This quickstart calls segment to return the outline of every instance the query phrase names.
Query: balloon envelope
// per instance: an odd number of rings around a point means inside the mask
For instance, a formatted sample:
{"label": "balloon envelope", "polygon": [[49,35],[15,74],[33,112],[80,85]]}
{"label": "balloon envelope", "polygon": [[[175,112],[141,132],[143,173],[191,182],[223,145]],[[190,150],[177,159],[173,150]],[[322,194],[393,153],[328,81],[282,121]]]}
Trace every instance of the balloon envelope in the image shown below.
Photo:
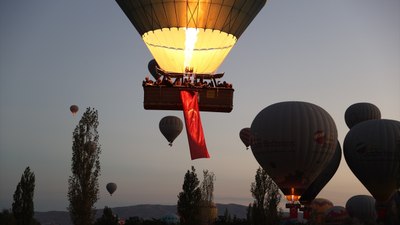
{"label": "balloon envelope", "polygon": [[70,108],[71,113],[74,115],[76,115],[77,111],[78,113],[79,107],[76,105],[71,105]]}
{"label": "balloon envelope", "polygon": [[108,183],[106,186],[106,188],[110,195],[111,195],[116,191],[117,187],[117,186],[116,184],[111,182],[112,183]]}
{"label": "balloon envelope", "polygon": [[252,151],[255,157],[258,162],[279,187],[288,199],[293,196],[297,196],[297,200],[304,192],[319,174],[334,155],[337,143],[337,132],[335,124],[332,118],[325,110],[318,106],[310,103],[302,102],[281,102],[269,106],[264,109],[256,116],[251,125],[251,131],[253,138],[253,142],[251,146]]}
{"label": "balloon envelope", "polygon": [[375,209],[375,200],[372,196],[366,195],[355,195],[350,198],[346,203],[346,209],[350,217],[356,218],[360,221],[365,222],[374,222],[377,218],[376,210]]}
{"label": "balloon envelope", "polygon": [[332,178],[336,172],[340,164],[342,154],[342,150],[339,142],[337,142],[337,146],[334,154],[332,158],[323,170],[306,190],[303,194],[300,199],[300,202],[304,203],[312,201]]}
{"label": "balloon envelope", "polygon": [[347,125],[350,129],[355,125],[366,120],[381,119],[381,114],[379,108],[373,104],[364,102],[360,103],[356,103],[347,108],[346,112],[345,113],[345,121]]}
{"label": "balloon envelope", "polygon": [[251,138],[252,140],[251,133],[251,129],[249,128],[244,128],[240,131],[239,136],[240,138],[246,147],[247,149],[251,144]]}
{"label": "balloon envelope", "polygon": [[153,77],[153,79],[154,77],[156,81],[158,79],[162,76],[157,73],[157,69],[155,68],[159,67],[156,61],[154,60],[156,59],[153,59],[149,61],[148,65],[148,69],[150,73]]}
{"label": "balloon envelope", "polygon": [[233,47],[241,35],[265,4],[267,0],[237,1],[232,0],[218,1],[210,1],[188,0],[183,1],[169,0],[116,0],[119,5],[141,36],[153,56],[162,69],[168,72],[180,73],[184,73],[186,68],[192,68],[195,73],[204,74],[210,74],[214,73]]}
{"label": "balloon envelope", "polygon": [[345,207],[341,206],[333,206],[325,212],[325,224],[328,225],[329,225],[348,224],[349,218],[348,212],[347,212]]}
{"label": "balloon envelope", "polygon": [[159,123],[159,128],[161,132],[168,141],[170,146],[172,146],[172,143],[181,132],[183,128],[183,124],[182,120],[178,117],[174,116],[167,116],[163,118],[162,118]]}
{"label": "balloon envelope", "polygon": [[323,222],[325,217],[325,212],[329,209],[333,207],[333,203],[329,200],[324,198],[316,198],[311,202],[310,206],[311,210],[311,221],[312,219],[315,223],[319,224]]}
{"label": "balloon envelope", "polygon": [[346,162],[354,174],[368,190],[377,201],[383,202],[389,199],[395,190],[399,188],[398,180],[400,175],[400,121],[381,119],[383,120],[371,120],[365,121],[354,126],[347,134],[344,141],[344,154]]}

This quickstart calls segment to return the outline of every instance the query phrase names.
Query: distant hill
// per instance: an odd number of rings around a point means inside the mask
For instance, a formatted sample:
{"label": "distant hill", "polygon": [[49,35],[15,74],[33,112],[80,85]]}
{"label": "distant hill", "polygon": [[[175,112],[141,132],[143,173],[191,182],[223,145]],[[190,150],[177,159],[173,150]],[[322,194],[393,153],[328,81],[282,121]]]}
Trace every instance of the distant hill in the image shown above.
{"label": "distant hill", "polygon": [[[122,207],[116,207],[112,208],[113,213],[117,214],[119,218],[127,218],[137,216],[146,219],[150,219],[152,218],[159,219],[168,214],[176,214],[176,205],[166,205],[148,204],[139,205]],[[43,225],[72,225],[69,215],[68,211],[50,211],[48,212],[35,212],[35,218]],[[217,204],[218,212],[219,215],[223,215],[226,209],[228,210],[232,217],[235,216],[238,218],[246,218],[247,210],[247,206],[240,205],[236,204]],[[98,209],[96,215],[98,217],[102,216],[103,209]]]}

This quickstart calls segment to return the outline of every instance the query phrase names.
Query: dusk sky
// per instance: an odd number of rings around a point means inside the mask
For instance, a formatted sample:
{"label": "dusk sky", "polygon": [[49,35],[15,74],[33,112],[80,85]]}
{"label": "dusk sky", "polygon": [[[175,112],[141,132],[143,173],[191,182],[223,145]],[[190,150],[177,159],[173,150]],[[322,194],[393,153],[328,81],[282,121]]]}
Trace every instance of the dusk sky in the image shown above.
{"label": "dusk sky", "polygon": [[[182,132],[171,147],[159,131],[158,124],[163,116],[174,115],[184,119],[181,111],[151,111],[143,109],[143,97],[142,80],[148,75],[147,64],[152,57],[136,30],[114,0],[37,0],[33,1],[7,0],[0,2],[0,210],[11,208],[15,189],[25,168],[29,165],[37,178],[34,199],[35,211],[66,210],[69,203],[67,198],[68,178],[71,174],[72,133],[86,107],[98,109],[101,152],[100,198],[95,207],[100,208],[152,203],[157,204],[176,204],[186,171],[193,165],[202,179],[202,169],[207,169],[215,173],[215,202],[247,205],[252,202],[250,185],[259,166],[251,151],[247,150],[239,138],[239,130],[249,126],[259,111],[272,104],[283,101],[303,101],[313,103],[325,109],[335,120],[341,145],[348,130],[344,120],[345,110],[355,102],[369,102],[381,109],[382,118],[400,120],[400,0],[340,0],[332,1],[310,0],[270,0],[249,26],[218,70],[226,73],[222,79],[234,84],[234,110],[230,113],[200,112],[207,145],[211,158],[191,161],[186,133]],[[338,171],[318,196],[329,199],[336,205],[344,206],[347,200],[355,194],[370,194],[352,173],[343,157]],[[119,188],[111,197],[104,188],[108,182],[115,182]],[[69,108],[74,103],[81,108],[75,118],[70,114]]]}

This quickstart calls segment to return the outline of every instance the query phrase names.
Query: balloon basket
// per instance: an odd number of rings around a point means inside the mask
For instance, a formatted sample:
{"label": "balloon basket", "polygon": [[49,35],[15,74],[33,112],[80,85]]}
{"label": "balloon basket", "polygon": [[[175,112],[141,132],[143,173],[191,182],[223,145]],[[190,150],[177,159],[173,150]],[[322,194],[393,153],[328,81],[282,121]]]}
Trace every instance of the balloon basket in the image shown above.
{"label": "balloon basket", "polygon": [[156,85],[152,86],[143,86],[144,92],[144,109],[149,110],[183,110],[180,92],[184,90],[187,91],[193,91],[198,92],[199,96],[199,111],[219,112],[223,112],[228,113],[232,111],[233,107],[233,94],[234,90],[233,88],[217,87],[175,87],[170,87],[162,85]]}

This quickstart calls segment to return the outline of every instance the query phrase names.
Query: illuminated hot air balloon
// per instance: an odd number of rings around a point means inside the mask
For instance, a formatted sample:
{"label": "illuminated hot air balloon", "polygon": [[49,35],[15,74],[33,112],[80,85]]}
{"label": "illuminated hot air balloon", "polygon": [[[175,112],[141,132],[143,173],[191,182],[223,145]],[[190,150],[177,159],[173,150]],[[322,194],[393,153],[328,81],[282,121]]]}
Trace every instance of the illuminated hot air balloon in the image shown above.
{"label": "illuminated hot air balloon", "polygon": [[71,105],[70,108],[70,110],[73,116],[75,116],[79,109],[80,108],[76,105]]}
{"label": "illuminated hot air balloon", "polygon": [[[187,76],[191,79],[208,79],[215,84],[215,79],[223,77],[223,73],[215,73],[248,26],[267,2],[267,0],[254,0],[250,1],[242,0],[207,1],[195,0],[115,0],[118,4],[140,35],[142,39],[158,64],[161,72],[164,76],[182,79]],[[181,110],[182,106],[180,102],[179,89],[165,88],[144,87],[144,109]],[[196,90],[202,100],[199,104],[200,111],[228,112],[232,110],[233,89],[209,90],[204,88]]]}
{"label": "illuminated hot air balloon", "polygon": [[247,150],[248,148],[251,144],[251,138],[252,140],[251,133],[251,129],[249,128],[244,128],[240,130],[239,136],[240,138],[246,147]]}
{"label": "illuminated hot air balloon", "polygon": [[342,150],[339,142],[337,142],[337,144],[335,152],[331,160],[330,160],[322,171],[312,183],[301,196],[300,201],[303,204],[307,204],[314,200],[315,198],[319,193],[331,179],[333,177],[337,170],[340,164],[342,154]]}
{"label": "illuminated hot air balloon", "polygon": [[214,1],[186,0],[179,1],[173,0],[116,0],[120,7],[141,36],[144,42],[161,68],[167,72],[180,73],[185,73],[185,70],[189,68],[195,73],[202,74],[211,74],[215,72],[247,27],[255,17],[265,4],[267,0],[238,1],[236,0]]}
{"label": "illuminated hot air balloon", "polygon": [[356,103],[352,105],[346,110],[345,115],[345,121],[347,125],[350,129],[355,125],[366,120],[381,119],[381,114],[379,108],[373,104],[364,102],[360,103]]}
{"label": "illuminated hot air balloon", "polygon": [[337,143],[337,132],[335,123],[332,118],[325,110],[318,106],[307,102],[281,102],[269,106],[263,109],[254,119],[251,125],[251,132],[253,139],[251,148],[256,159],[259,163],[280,188],[288,201],[298,201],[300,197],[326,166],[329,161],[334,155]]}
{"label": "illuminated hot air balloon", "polygon": [[116,184],[111,182],[112,183],[108,183],[106,186],[106,188],[110,195],[111,195],[116,191],[117,187],[117,186]]}
{"label": "illuminated hot air balloon", "polygon": [[163,118],[162,118],[159,123],[159,128],[161,132],[168,141],[170,146],[172,146],[172,143],[181,132],[183,128],[183,124],[182,120],[178,117],[174,116],[167,116]]}
{"label": "illuminated hot air balloon", "polygon": [[361,222],[366,223],[364,224],[375,222],[377,218],[377,216],[375,208],[375,200],[372,196],[366,195],[355,195],[350,198],[346,203],[346,209],[350,217],[355,218],[356,218]]}
{"label": "illuminated hot air balloon", "polygon": [[383,202],[387,201],[398,187],[398,181],[400,170],[400,121],[382,119],[380,120],[371,120],[360,123],[351,128],[344,140],[344,154],[347,164],[354,174],[368,190],[376,200],[378,202]]}
{"label": "illuminated hot air balloon", "polygon": [[315,179],[321,172],[334,155],[337,143],[337,133],[336,126],[332,118],[325,110],[318,106],[307,102],[296,102],[283,102],[274,104],[265,108],[256,116],[251,125],[251,131],[253,138],[251,149],[257,161],[280,188],[288,201],[297,201]]}

